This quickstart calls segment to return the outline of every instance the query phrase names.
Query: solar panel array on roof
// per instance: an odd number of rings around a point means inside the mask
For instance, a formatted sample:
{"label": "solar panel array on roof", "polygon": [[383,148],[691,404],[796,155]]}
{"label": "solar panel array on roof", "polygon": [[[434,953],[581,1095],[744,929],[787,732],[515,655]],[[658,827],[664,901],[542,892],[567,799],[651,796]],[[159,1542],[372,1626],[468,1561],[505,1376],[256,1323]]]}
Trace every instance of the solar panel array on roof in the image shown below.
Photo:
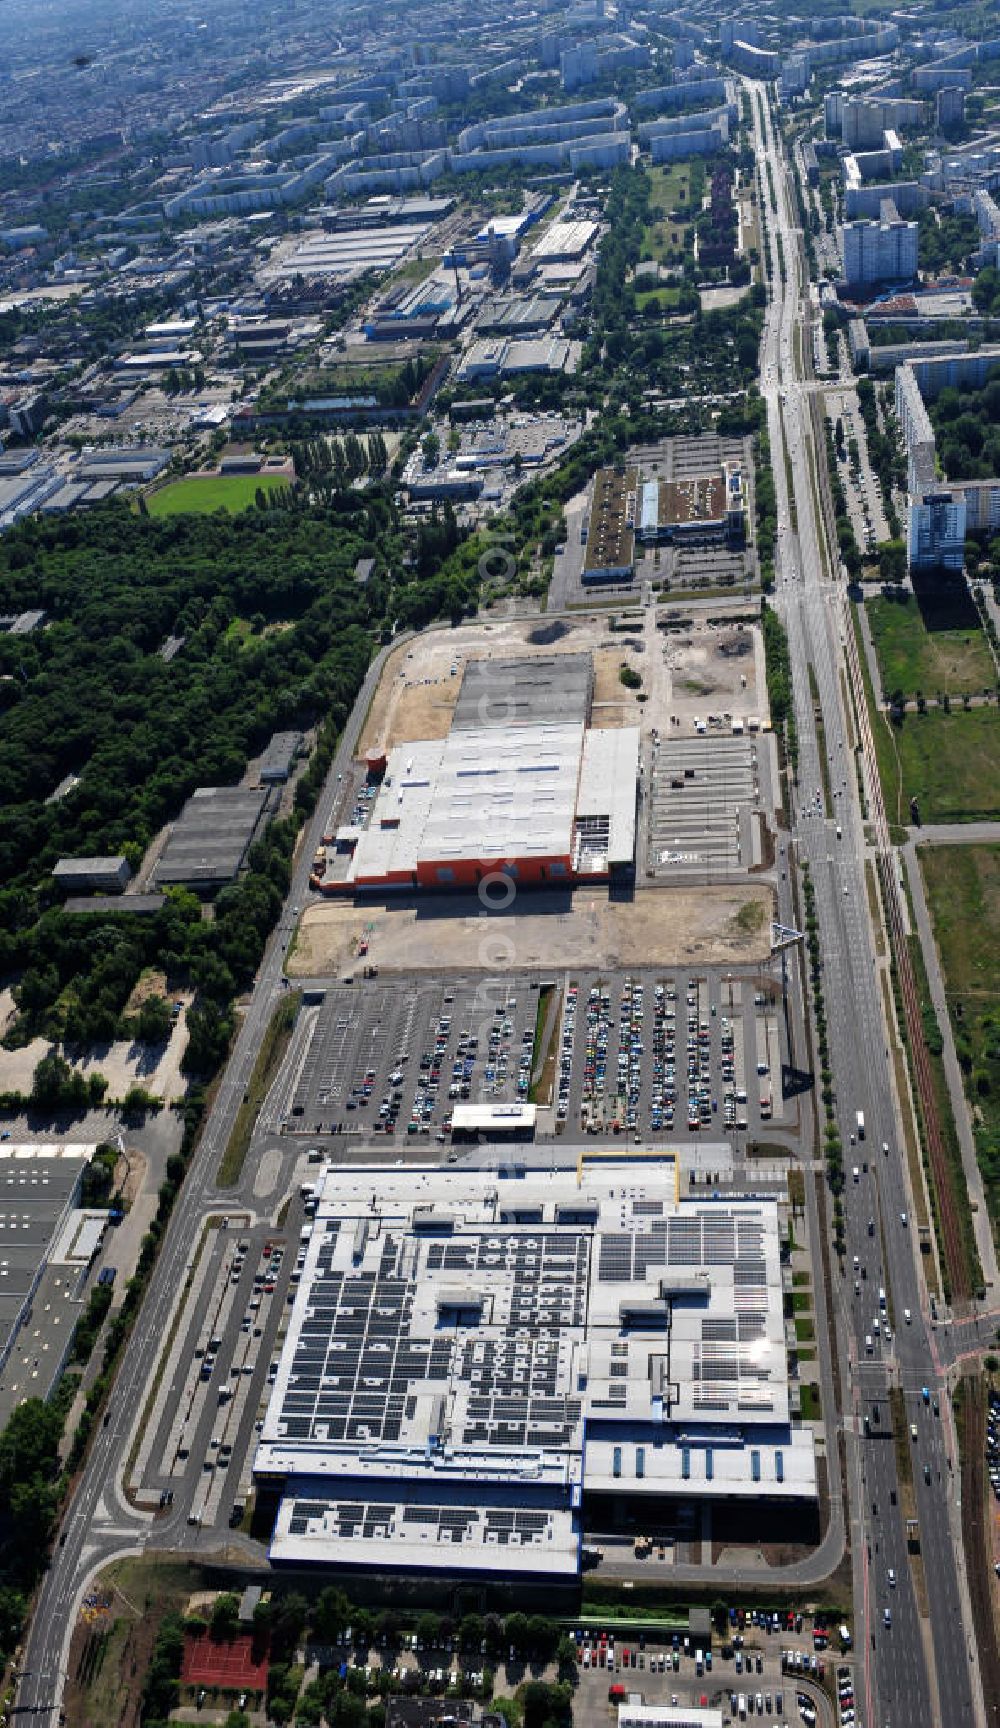
{"label": "solar panel array on roof", "polygon": [[[366,1170],[347,1166],[327,1171],[256,1463],[260,1477],[286,1483],[271,1553],[275,1562],[359,1565],[369,1544],[381,1569],[453,1564],[463,1572],[488,1569],[496,1552],[515,1575],[571,1576],[579,1565],[579,1509],[583,1493],[681,1493],[681,1441],[688,1454],[688,1480],[717,1496],[750,1491],[749,1442],[767,1448],[761,1478],[767,1494],[815,1494],[815,1463],[810,1437],[790,1427],[777,1215],[774,1205],[677,1202],[672,1167],[622,1179],[621,1171],[548,1171],[505,1183],[494,1172],[400,1166]],[[727,1437],[708,1464],[714,1423]],[[780,1483],[771,1462],[776,1442],[784,1457]],[[655,1311],[658,1325],[644,1332],[644,1316]]]}

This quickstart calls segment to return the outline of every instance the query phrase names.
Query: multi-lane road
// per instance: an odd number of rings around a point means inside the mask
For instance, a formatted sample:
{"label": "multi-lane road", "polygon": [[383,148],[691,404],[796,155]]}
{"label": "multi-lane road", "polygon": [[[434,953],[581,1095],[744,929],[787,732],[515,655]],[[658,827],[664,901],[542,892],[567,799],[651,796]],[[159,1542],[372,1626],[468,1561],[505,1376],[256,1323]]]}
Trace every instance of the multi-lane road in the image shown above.
{"label": "multi-lane road", "polygon": [[[848,1251],[843,1274],[834,1269],[834,1334],[820,1336],[832,1501],[831,1519],[821,1552],[803,1564],[803,1579],[837,1563],[845,1536],[835,1444],[843,1434],[858,1623],[864,1634],[859,1720],[867,1728],[901,1728],[917,1721],[961,1726],[983,1720],[958,1543],[955,1439],[945,1387],[945,1364],[978,1342],[971,1324],[955,1321],[948,1339],[937,1339],[927,1307],[905,1162],[901,1149],[864,872],[865,844],[849,717],[845,710],[847,629],[835,567],[827,561],[815,468],[826,456],[815,440],[811,402],[816,385],[804,376],[802,356],[809,354],[806,293],[787,177],[791,171],[762,86],[750,85],[759,160],[771,162],[778,209],[771,210],[766,173],[760,179],[760,202],[767,207],[771,289],[762,348],[762,374],[779,516],[775,601],[789,634],[800,750],[798,794],[791,807],[795,851],[811,872],[821,933],[832,1070],[848,1170],[845,1206]],[[282,961],[340,773],[346,773],[385,656],[373,662],[300,853],[286,908],[270,941],[227,1069],[167,1234],[137,1327],[125,1350],[106,1424],[98,1430],[42,1590],[21,1664],[17,1710],[45,1723],[57,1720],[76,1605],[96,1567],[111,1556],[146,1546],[191,1548],[200,1535],[186,1523],[192,1495],[187,1491],[164,1518],[138,1509],[123,1499],[118,1484],[196,1242],[209,1213],[221,1209],[214,1176],[282,983]],[[913,1485],[899,1481],[888,1393],[899,1390],[918,1437],[909,1447]],[[911,1563],[904,1520],[911,1496],[920,1536],[920,1560]],[[845,1408],[836,1412],[831,1395],[833,1350],[839,1354]],[[779,915],[791,924],[790,880],[779,882]],[[825,812],[820,752],[825,745],[833,808]],[[866,1116],[865,1142],[847,1150],[858,1109]],[[812,1180],[806,1187],[814,1240],[819,1224]],[[813,711],[810,668],[824,726],[821,740]],[[242,1213],[249,1196],[245,1184],[231,1202]],[[786,280],[780,278],[776,237],[781,233]]]}
{"label": "multi-lane road", "polygon": [[[960,1555],[954,1435],[927,1304],[892,1079],[864,871],[866,840],[857,790],[853,737],[845,707],[849,621],[834,558],[827,559],[816,474],[826,451],[817,441],[803,359],[809,352],[806,289],[788,181],[789,165],[762,86],[751,86],[759,162],[771,161],[777,209],[772,209],[766,172],[760,176],[760,198],[768,217],[771,286],[762,351],[762,373],[779,518],[775,601],[788,633],[799,744],[798,790],[792,813],[798,858],[811,872],[822,946],[831,1066],[848,1178],[844,1199],[847,1247],[844,1272],[833,1271],[836,1328],[845,1388],[844,1428],[858,1625],[865,1630],[861,1721],[869,1728],[920,1722],[971,1724],[983,1720]],[[907,1426],[916,1423],[917,1441],[908,1440],[913,1489],[898,1480],[889,1388],[903,1393]],[[910,1494],[919,1530],[920,1558],[911,1565],[904,1522]],[[825,747],[832,806],[826,812],[820,752]],[[852,1144],[858,1110],[865,1116],[865,1139]],[[776,237],[781,234],[785,279],[782,283]],[[822,721],[822,736],[815,721],[814,688]]]}

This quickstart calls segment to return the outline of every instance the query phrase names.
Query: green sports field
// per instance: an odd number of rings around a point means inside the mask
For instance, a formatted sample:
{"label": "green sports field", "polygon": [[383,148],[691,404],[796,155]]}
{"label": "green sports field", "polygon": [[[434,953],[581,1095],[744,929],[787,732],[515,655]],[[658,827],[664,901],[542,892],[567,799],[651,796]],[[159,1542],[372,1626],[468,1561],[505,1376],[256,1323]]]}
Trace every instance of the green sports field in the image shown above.
{"label": "green sports field", "polygon": [[254,506],[258,489],[267,492],[286,487],[289,483],[283,475],[229,474],[217,476],[185,476],[148,495],[146,501],[150,516],[161,517],[184,513],[208,514],[220,510],[238,512]]}

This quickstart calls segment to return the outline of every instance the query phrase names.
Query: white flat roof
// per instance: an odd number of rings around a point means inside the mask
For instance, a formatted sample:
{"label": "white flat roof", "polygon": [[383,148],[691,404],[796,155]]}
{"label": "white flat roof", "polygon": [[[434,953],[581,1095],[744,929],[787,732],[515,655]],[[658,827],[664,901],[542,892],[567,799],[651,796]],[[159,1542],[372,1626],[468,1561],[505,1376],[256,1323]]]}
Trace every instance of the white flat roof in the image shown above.
{"label": "white flat roof", "polygon": [[422,836],[435,794],[445,739],[415,741],[393,749],[388,758],[386,772],[372,809],[369,824],[358,839],[348,876],[353,881],[377,880],[400,871],[415,872]]}
{"label": "white flat roof", "polygon": [[532,252],[532,256],[539,261],[549,258],[565,256],[578,257],[590,247],[597,233],[597,223],[587,219],[557,220],[541,235]]}
{"label": "white flat roof", "polygon": [[626,863],[632,860],[635,852],[636,790],[638,775],[640,740],[639,728],[592,729],[585,734],[577,799],[577,817],[609,817],[609,833],[607,855],[609,864]]}
{"label": "white flat roof", "polygon": [[[812,1430],[790,1426],[777,1201],[679,1199],[675,1160],[667,1151],[657,1160],[596,1162],[505,1179],[494,1170],[410,1166],[326,1167],[317,1181],[317,1211],[254,1466],[257,1477],[285,1484],[273,1557],[366,1565],[538,1570],[538,1552],[514,1563],[507,1549],[543,1549],[554,1573],[575,1567],[582,1493],[814,1500],[817,1490]],[[524,1543],[507,1518],[513,1508],[523,1514]]]}
{"label": "white flat roof", "polygon": [[482,1571],[493,1568],[523,1576],[541,1575],[572,1580],[578,1572],[580,1540],[570,1509],[534,1509],[527,1500],[521,1506],[481,1507],[469,1493],[458,1501],[444,1496],[408,1495],[399,1501],[385,1495],[330,1499],[321,1485],[304,1485],[302,1493],[282,1499],[272,1538],[270,1558],[284,1564],[316,1563],[412,1570]]}
{"label": "white flat roof", "polygon": [[422,861],[446,861],[473,858],[496,860],[570,855],[584,733],[583,722],[453,729],[445,742],[436,789],[429,810],[419,850]]}
{"label": "white flat roof", "polygon": [[534,1129],[538,1109],[534,1103],[507,1102],[486,1105],[456,1104],[452,1112],[453,1130],[470,1131],[508,1132]]}
{"label": "white flat roof", "polygon": [[414,872],[420,862],[447,864],[468,859],[497,860],[570,855],[584,732],[583,722],[453,729],[446,739],[417,741],[397,747],[389,755],[386,774],[374,803],[369,825],[358,841],[347,879],[363,882],[402,872]]}
{"label": "white flat roof", "polygon": [[656,1704],[637,1704],[625,1703],[620,1706],[618,1712],[618,1728],[723,1728],[723,1712],[718,1709],[690,1704],[676,1706]]}

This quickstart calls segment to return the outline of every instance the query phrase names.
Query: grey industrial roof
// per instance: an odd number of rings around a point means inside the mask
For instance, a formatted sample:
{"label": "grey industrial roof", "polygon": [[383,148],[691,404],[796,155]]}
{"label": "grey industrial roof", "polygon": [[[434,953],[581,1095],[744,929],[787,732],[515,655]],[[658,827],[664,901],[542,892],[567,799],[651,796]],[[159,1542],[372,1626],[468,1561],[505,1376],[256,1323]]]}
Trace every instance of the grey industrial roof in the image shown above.
{"label": "grey industrial roof", "polygon": [[241,867],[262,815],[268,795],[266,789],[230,788],[199,788],[189,799],[177,820],[154,870],[153,880],[156,885],[183,883],[199,886],[217,886],[233,879]]}
{"label": "grey industrial roof", "polygon": [[67,857],[58,860],[52,871],[52,875],[58,880],[91,879],[97,876],[117,875],[127,863],[123,855],[96,855],[80,857]]}
{"label": "grey industrial roof", "polygon": [[75,1307],[67,1313],[66,1303],[74,1300],[80,1279],[79,1268],[47,1264],[59,1229],[69,1212],[81,1173],[93,1147],[33,1146],[6,1142],[0,1153],[0,1424],[5,1420],[14,1404],[29,1395],[46,1396],[60,1366],[76,1313]]}
{"label": "grey industrial roof", "polygon": [[262,781],[287,779],[297,752],[302,743],[302,734],[298,731],[284,731],[273,735],[261,760],[259,772],[259,776]]}
{"label": "grey industrial roof", "polygon": [[452,731],[543,723],[550,720],[562,723],[589,722],[593,687],[592,657],[586,653],[564,653],[520,659],[472,659],[467,663],[452,721]]}
{"label": "grey industrial roof", "polygon": [[96,450],[85,452],[76,471],[77,478],[99,481],[110,476],[142,478],[152,477],[170,462],[170,451],[164,447],[140,447],[131,448],[116,447],[105,450]]}

